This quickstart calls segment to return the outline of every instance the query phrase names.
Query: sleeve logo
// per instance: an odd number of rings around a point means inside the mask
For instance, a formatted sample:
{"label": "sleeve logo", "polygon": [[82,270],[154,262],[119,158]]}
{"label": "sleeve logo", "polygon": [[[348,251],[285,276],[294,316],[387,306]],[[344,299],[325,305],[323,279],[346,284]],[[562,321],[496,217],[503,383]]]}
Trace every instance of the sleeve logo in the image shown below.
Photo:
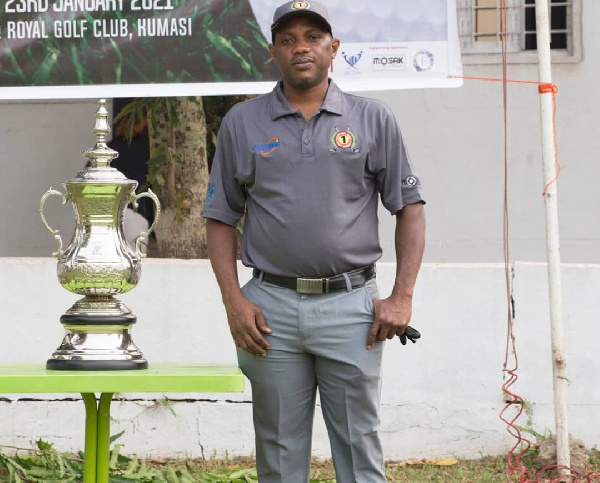
{"label": "sleeve logo", "polygon": [[211,184],[209,186],[208,184],[207,196],[205,202],[207,203],[211,203],[215,192],[215,186]]}
{"label": "sleeve logo", "polygon": [[416,187],[420,185],[420,181],[419,180],[416,176],[411,175],[402,180],[402,186],[409,188]]}

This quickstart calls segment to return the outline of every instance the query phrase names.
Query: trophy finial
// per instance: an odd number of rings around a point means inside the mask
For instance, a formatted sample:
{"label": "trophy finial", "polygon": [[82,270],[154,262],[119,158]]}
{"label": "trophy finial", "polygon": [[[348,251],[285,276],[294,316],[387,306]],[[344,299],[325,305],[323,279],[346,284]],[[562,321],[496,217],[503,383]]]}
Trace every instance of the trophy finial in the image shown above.
{"label": "trophy finial", "polygon": [[108,112],[106,109],[106,100],[101,98],[98,102],[99,106],[95,118],[95,124],[92,130],[96,137],[96,143],[94,147],[84,152],[84,156],[89,159],[89,164],[91,168],[109,168],[110,162],[114,159],[118,157],[118,152],[107,146],[106,141],[111,130],[108,120]]}
{"label": "trophy finial", "polygon": [[98,100],[99,108],[96,114],[96,121],[94,126],[93,131],[97,138],[97,143],[105,143],[109,133],[110,133],[110,127],[108,121],[108,113],[105,106],[107,100],[103,99]]}

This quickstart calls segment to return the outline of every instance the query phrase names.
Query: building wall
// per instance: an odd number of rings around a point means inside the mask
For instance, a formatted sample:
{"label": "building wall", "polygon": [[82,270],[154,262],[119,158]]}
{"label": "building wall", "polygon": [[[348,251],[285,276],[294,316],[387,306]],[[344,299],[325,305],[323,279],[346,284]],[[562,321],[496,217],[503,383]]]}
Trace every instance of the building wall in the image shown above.
{"label": "building wall", "polygon": [[[403,346],[397,340],[387,341],[384,352],[381,433],[386,459],[397,459],[452,456],[476,458],[483,454],[501,454],[514,444],[498,415],[505,404],[502,389],[507,327],[504,264],[424,264],[415,295],[413,325],[423,333],[421,341]],[[236,364],[236,357],[217,287],[208,260],[193,261],[148,259],[143,262],[143,273],[138,288],[120,298],[139,318],[132,332],[133,339],[150,363],[157,362]],[[113,405],[111,435],[126,431],[118,442],[125,444],[122,452],[156,456],[245,455],[253,454],[253,442],[249,384],[242,394],[124,394]],[[0,338],[0,365],[28,362],[43,365],[62,340],[63,331],[58,318],[79,298],[61,288],[56,279],[56,261],[49,258],[0,258],[0,293],[11,294],[3,303],[4,336]],[[595,383],[600,367],[597,351],[598,329],[592,322],[599,311],[594,294],[600,292],[600,265],[564,265],[563,269],[565,328],[570,432],[591,447],[600,445],[600,394]],[[517,263],[512,267],[515,307],[514,325],[519,359],[519,379],[511,389],[524,398],[532,412],[533,428],[541,434],[554,428],[551,358],[545,263]],[[0,445],[23,447],[39,438],[51,441],[58,449],[77,450],[83,447],[83,403],[73,394],[32,395],[0,394]],[[329,456],[329,446],[319,409],[315,419],[314,456]],[[394,263],[381,263],[377,273],[382,296],[388,296],[395,274]],[[168,397],[175,414],[156,401]],[[250,270],[240,266],[240,281],[250,278]],[[527,426],[526,415],[517,424]]]}

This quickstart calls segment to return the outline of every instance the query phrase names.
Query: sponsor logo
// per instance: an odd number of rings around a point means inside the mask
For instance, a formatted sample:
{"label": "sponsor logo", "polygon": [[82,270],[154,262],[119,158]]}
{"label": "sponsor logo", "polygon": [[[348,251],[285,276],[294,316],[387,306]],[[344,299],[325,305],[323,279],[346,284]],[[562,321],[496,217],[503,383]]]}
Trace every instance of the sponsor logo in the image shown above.
{"label": "sponsor logo", "polygon": [[348,64],[349,68],[358,69],[355,66],[360,60],[362,56],[362,51],[357,54],[348,56],[345,52],[342,52],[342,55],[346,63]]}
{"label": "sponsor logo", "polygon": [[422,72],[430,70],[434,64],[434,54],[427,50],[421,50],[416,53],[413,59],[413,66],[417,72]]}
{"label": "sponsor logo", "polygon": [[402,186],[410,188],[420,186],[420,182],[418,178],[415,176],[411,175],[402,180]]}
{"label": "sponsor logo", "polygon": [[292,4],[291,8],[295,10],[309,9],[311,6],[309,2],[303,1],[297,1]]}
{"label": "sponsor logo", "polygon": [[372,70],[406,70],[406,59],[404,55],[398,55],[394,56],[377,56],[372,58]]}
{"label": "sponsor logo", "polygon": [[257,144],[252,147],[251,152],[260,154],[264,155],[268,155],[273,152],[276,148],[280,146],[280,140],[276,137],[272,137],[264,144]]}
{"label": "sponsor logo", "polygon": [[341,149],[348,149],[357,154],[359,150],[356,146],[356,135],[352,132],[350,127],[343,131],[338,130],[336,126],[331,140],[332,146],[330,149],[330,152],[335,152]]}
{"label": "sponsor logo", "polygon": [[208,185],[207,196],[205,202],[207,203],[211,203],[212,201],[213,196],[215,192],[215,188],[214,185],[210,184]]}

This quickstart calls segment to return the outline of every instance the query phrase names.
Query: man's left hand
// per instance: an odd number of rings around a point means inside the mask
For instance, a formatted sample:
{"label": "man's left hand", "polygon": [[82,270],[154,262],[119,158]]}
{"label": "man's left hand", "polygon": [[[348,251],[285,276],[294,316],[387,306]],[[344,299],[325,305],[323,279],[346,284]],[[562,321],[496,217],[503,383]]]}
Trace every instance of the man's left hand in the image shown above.
{"label": "man's left hand", "polygon": [[367,350],[370,350],[376,338],[381,341],[394,338],[396,336],[401,336],[404,332],[410,321],[412,312],[412,298],[389,297],[385,299],[374,300],[375,313],[375,317],[367,342]]}

